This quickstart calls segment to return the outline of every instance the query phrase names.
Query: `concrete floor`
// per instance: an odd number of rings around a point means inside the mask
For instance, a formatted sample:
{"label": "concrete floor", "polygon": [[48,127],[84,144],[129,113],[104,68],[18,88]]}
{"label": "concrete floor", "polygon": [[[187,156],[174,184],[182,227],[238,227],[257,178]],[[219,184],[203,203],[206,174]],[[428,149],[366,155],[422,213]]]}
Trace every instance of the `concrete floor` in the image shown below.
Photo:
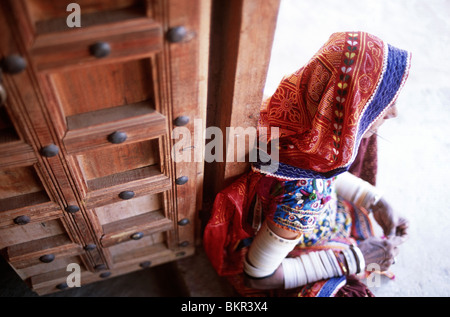
{"label": "concrete floor", "polygon": [[448,17],[450,10],[450,1],[444,0],[319,0],[282,0],[266,86],[266,95],[272,95],[283,75],[291,73],[305,64],[333,32],[359,30],[371,33],[398,47],[412,51],[412,65],[409,78],[398,100],[399,117],[386,123],[380,128],[378,185],[395,208],[410,219],[411,224],[409,240],[401,246],[397,262],[392,268],[396,280],[383,279],[381,285],[371,289],[378,296],[450,296],[450,240],[447,235],[450,222],[450,207],[448,203],[450,164],[450,66],[448,55],[450,48],[450,29]]}

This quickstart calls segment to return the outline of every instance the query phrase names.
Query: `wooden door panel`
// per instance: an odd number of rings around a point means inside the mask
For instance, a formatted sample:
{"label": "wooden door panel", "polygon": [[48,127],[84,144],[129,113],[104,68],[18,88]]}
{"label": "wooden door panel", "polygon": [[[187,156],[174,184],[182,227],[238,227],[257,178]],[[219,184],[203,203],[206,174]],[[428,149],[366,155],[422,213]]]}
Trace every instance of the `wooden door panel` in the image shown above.
{"label": "wooden door panel", "polygon": [[[95,208],[95,212],[101,226],[123,220],[130,217],[136,216],[154,211],[158,211],[164,208],[163,200],[164,198],[162,194],[154,194],[152,195],[147,195],[129,200],[126,200],[113,204],[106,205],[101,207]],[[162,216],[164,217],[164,213]]]}
{"label": "wooden door panel", "polygon": [[[0,39],[1,56],[19,55],[26,63],[25,69],[17,73],[5,74],[2,85],[8,90],[8,103],[0,110],[0,247],[15,270],[40,294],[53,292],[63,288],[67,273],[64,266],[73,261],[81,266],[83,284],[170,261],[193,254],[196,216],[202,179],[202,161],[174,163],[171,153],[173,127],[179,124],[175,119],[180,116],[188,116],[190,121],[186,126],[193,135],[195,119],[204,119],[206,102],[207,52],[209,17],[209,0],[81,0],[76,2],[81,6],[81,28],[68,28],[66,24],[68,0],[8,0],[0,2],[0,24],[6,35]],[[168,35],[181,25],[187,30],[186,37],[180,40]],[[50,252],[55,258],[48,263],[42,263],[41,258]],[[20,225],[14,221],[21,216],[28,216],[28,223]],[[97,43],[103,43],[103,56],[95,48]],[[205,121],[198,126],[197,135],[202,135]],[[203,144],[195,144],[195,150],[202,154]]]}
{"label": "wooden door panel", "polygon": [[42,184],[33,166],[23,166],[25,167],[6,168],[0,170],[0,194],[3,199],[11,198],[19,195],[23,195],[32,194],[38,192],[45,192],[44,186]]}
{"label": "wooden door panel", "polygon": [[[51,20],[61,18],[66,19],[68,14],[66,10],[68,5],[74,1],[68,0],[61,0],[57,1],[51,0],[27,0],[26,5],[34,24],[45,23]],[[142,10],[145,5],[145,0],[79,0],[75,3],[79,4],[82,9],[82,14],[90,14],[98,12],[103,13],[118,10],[127,11],[125,10],[135,8],[140,15],[145,15],[145,11]],[[109,13],[104,15],[110,15]]]}
{"label": "wooden door panel", "polygon": [[[80,20],[82,25],[78,28],[69,28],[67,24],[68,13],[66,9],[70,1],[54,1],[40,0],[20,1],[14,4],[16,10],[27,11],[29,19],[28,26],[32,31],[34,38],[30,41],[32,46],[31,51],[35,67],[40,71],[68,69],[85,65],[96,65],[132,59],[137,57],[149,56],[162,49],[163,41],[161,24],[155,22],[152,18],[152,3],[145,0],[136,0],[130,1],[126,0],[114,1],[99,0],[89,1],[84,0],[75,2],[82,7]],[[109,50],[106,58],[97,58],[91,47],[98,42],[109,44]]]}
{"label": "wooden door panel", "polygon": [[160,171],[160,157],[158,139],[154,139],[147,141],[109,147],[87,152],[77,155],[80,164],[82,168],[85,179],[89,182],[90,180],[109,176],[130,170],[142,168],[142,167],[153,166]]}
{"label": "wooden door panel", "polygon": [[23,267],[18,268],[16,264],[17,271],[22,279],[27,279],[31,277],[50,272],[63,269],[67,269],[68,265],[75,263],[81,266],[84,264],[80,256],[74,255],[76,256],[67,255],[63,257],[56,257],[55,260],[49,263],[37,262],[33,264]]}
{"label": "wooden door panel", "polygon": [[68,154],[89,150],[111,145],[114,134],[119,133],[123,135],[127,143],[132,142],[140,141],[165,135],[167,134],[167,121],[165,117],[151,108],[147,102],[142,103],[122,106],[105,110],[101,110],[94,113],[89,113],[90,117],[85,119],[85,114],[74,116],[69,119],[76,117],[78,119],[68,121],[69,125],[78,129],[68,131],[64,139],[64,143]]}
{"label": "wooden door panel", "polygon": [[[7,257],[10,262],[16,269],[20,269],[39,264],[40,263],[50,263],[57,259],[81,254],[83,250],[81,246],[72,242],[65,232],[61,234],[39,239],[24,243],[14,245],[7,248],[6,251]],[[52,257],[43,258],[46,256],[50,256]]]}
{"label": "wooden door panel", "polygon": [[41,222],[61,216],[61,209],[56,202],[51,201],[51,196],[47,193],[46,188],[38,174],[37,165],[30,165],[28,166],[21,166],[0,168],[0,228],[16,227],[28,223]]}
{"label": "wooden door panel", "polygon": [[96,65],[88,67],[81,67],[68,71],[64,71],[53,73],[50,76],[52,82],[65,116],[69,117],[77,114],[99,110],[118,106],[131,104],[147,100],[153,100],[153,85],[151,61],[148,59],[139,59],[121,63],[111,63],[104,65]]}
{"label": "wooden door panel", "polygon": [[111,253],[114,265],[120,264],[122,262],[127,261],[147,255],[148,256],[154,253],[158,253],[162,252],[171,253],[167,248],[166,239],[165,235],[162,231],[161,233],[157,233],[148,235],[140,240],[136,241],[131,240],[118,244],[111,246],[108,249]]}
{"label": "wooden door panel", "polygon": [[67,233],[60,219],[55,219],[44,222],[36,223],[30,223],[26,225],[22,226],[16,226],[9,228],[2,229],[2,238],[0,241],[0,249],[13,246],[19,244],[27,243],[31,243],[35,240],[46,238]]}

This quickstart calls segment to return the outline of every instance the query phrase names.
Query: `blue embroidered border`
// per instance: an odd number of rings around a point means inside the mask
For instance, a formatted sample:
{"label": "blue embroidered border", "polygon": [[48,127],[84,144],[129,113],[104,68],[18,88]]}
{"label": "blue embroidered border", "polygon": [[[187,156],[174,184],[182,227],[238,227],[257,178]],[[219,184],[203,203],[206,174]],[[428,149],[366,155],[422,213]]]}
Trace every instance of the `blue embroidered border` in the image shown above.
{"label": "blue embroidered border", "polygon": [[316,297],[333,297],[340,288],[345,285],[346,281],[346,276],[340,276],[342,277],[337,277],[329,279],[322,287]]}

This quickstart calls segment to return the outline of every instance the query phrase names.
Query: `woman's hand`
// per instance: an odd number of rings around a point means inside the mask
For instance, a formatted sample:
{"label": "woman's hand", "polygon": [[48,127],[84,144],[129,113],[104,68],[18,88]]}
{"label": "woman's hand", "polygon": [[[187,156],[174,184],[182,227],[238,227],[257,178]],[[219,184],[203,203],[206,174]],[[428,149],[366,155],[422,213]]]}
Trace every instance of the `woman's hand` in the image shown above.
{"label": "woman's hand", "polygon": [[387,239],[376,237],[371,237],[361,242],[358,246],[364,256],[366,267],[370,264],[375,263],[379,265],[380,271],[384,271],[388,270],[391,265],[395,263],[395,258],[399,252],[398,246],[403,243],[402,238],[395,235],[394,237]]}
{"label": "woman's hand", "polygon": [[384,234],[387,238],[391,238],[395,236],[401,238],[400,242],[406,241],[408,237],[409,225],[409,221],[405,218],[398,215],[384,198],[381,198],[372,208],[374,218],[383,230]]}

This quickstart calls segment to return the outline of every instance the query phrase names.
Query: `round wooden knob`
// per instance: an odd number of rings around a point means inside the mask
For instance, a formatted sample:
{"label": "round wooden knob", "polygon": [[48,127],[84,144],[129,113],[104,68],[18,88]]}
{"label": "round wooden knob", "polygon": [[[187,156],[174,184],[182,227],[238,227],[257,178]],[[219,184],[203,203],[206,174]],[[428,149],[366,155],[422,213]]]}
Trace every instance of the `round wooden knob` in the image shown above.
{"label": "round wooden knob", "polygon": [[183,185],[187,183],[188,181],[188,177],[186,176],[182,176],[178,178],[175,181],[176,184],[179,185]]}
{"label": "round wooden knob", "polygon": [[17,217],[13,220],[15,224],[20,225],[24,225],[29,223],[30,222],[30,218],[28,216],[22,215]]}
{"label": "round wooden knob", "polygon": [[178,220],[178,225],[183,226],[184,226],[190,223],[189,219],[185,218],[181,219],[179,222]]}
{"label": "round wooden knob", "polygon": [[87,251],[90,251],[96,249],[97,245],[96,247],[96,244],[88,244],[83,248]]}
{"label": "round wooden knob", "polygon": [[124,192],[120,192],[118,196],[120,196],[118,197],[124,200],[127,200],[133,198],[135,195],[136,194],[132,191],[122,191]]}
{"label": "round wooden knob", "polygon": [[177,126],[183,126],[187,125],[189,121],[189,117],[187,116],[181,116],[177,117],[174,121],[174,125]]}
{"label": "round wooden knob", "polygon": [[60,289],[61,290],[68,288],[68,284],[64,282],[65,283],[61,283],[56,286],[56,288]]}
{"label": "round wooden knob", "polygon": [[170,28],[167,33],[167,38],[169,42],[174,43],[182,42],[186,37],[188,33],[186,28],[183,26],[175,26],[177,27]]}
{"label": "round wooden knob", "polygon": [[133,234],[129,237],[134,240],[138,240],[142,238],[145,235],[141,232],[138,232]]}
{"label": "round wooden knob", "polygon": [[145,262],[141,262],[139,265],[140,267],[145,268],[150,267],[151,265],[151,261],[143,261]]}
{"label": "round wooden knob", "polygon": [[42,156],[47,157],[53,157],[57,155],[58,155],[59,151],[59,147],[54,144],[50,144],[50,145],[43,147],[40,152]]}
{"label": "round wooden knob", "polygon": [[109,135],[108,136],[107,138],[109,142],[115,144],[119,144],[125,142],[127,139],[127,134],[123,132],[117,131]]}
{"label": "round wooden knob", "polygon": [[189,246],[190,242],[189,244],[189,241],[184,241],[180,243],[179,244],[180,247],[185,247]]}
{"label": "round wooden knob", "polygon": [[94,56],[98,58],[103,58],[107,56],[111,53],[111,48],[109,44],[105,42],[98,42],[90,46],[90,53]]}
{"label": "round wooden knob", "polygon": [[78,206],[74,205],[70,205],[66,207],[65,210],[66,212],[71,213],[75,213],[79,211],[80,210]]}
{"label": "round wooden knob", "polygon": [[104,264],[100,264],[98,265],[97,265],[93,268],[97,271],[101,271],[107,269],[107,266]]}
{"label": "round wooden knob", "polygon": [[19,55],[13,54],[15,55],[10,55],[4,58],[2,62],[2,68],[6,73],[11,74],[17,74],[21,72],[27,67],[27,63],[25,59]]}
{"label": "round wooden knob", "polygon": [[48,254],[41,256],[39,259],[40,261],[44,263],[48,263],[52,262],[55,258],[56,257],[52,254]]}

